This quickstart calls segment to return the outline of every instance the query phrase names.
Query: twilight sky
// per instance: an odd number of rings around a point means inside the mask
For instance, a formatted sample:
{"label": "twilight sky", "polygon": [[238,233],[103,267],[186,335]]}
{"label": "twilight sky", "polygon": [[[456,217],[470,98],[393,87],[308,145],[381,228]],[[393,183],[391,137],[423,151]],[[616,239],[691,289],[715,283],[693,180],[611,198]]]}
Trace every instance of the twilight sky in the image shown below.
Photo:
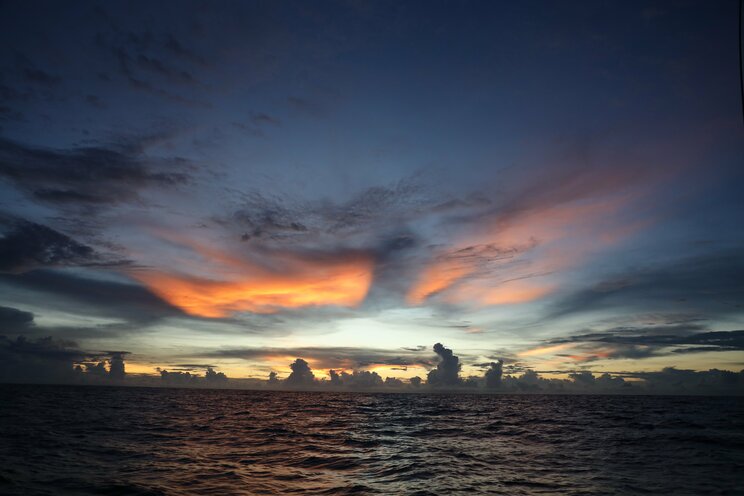
{"label": "twilight sky", "polygon": [[329,368],[375,370],[384,376],[423,377],[436,362],[431,346],[440,341],[460,355],[464,374],[482,374],[484,365],[500,357],[507,371],[534,370],[559,377],[576,370],[650,372],[671,366],[695,370],[744,368],[744,199],[744,148],[739,81],[737,1],[710,2],[353,2],[5,2],[0,4],[0,322],[2,354],[79,350],[78,362],[98,355],[127,361],[127,372],[156,374],[156,368],[203,370],[210,365],[232,377],[287,376],[292,360],[302,356],[321,378]]}

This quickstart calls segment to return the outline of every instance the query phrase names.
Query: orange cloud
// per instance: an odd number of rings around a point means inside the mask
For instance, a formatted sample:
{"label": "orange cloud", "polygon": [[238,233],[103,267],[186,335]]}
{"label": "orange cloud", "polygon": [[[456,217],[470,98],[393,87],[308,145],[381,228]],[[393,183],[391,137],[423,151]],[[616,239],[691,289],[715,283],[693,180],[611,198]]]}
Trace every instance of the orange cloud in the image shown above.
{"label": "orange cloud", "polygon": [[541,281],[533,280],[517,280],[504,282],[494,287],[487,287],[488,280],[475,283],[465,284],[448,291],[444,301],[452,303],[476,303],[480,305],[498,305],[527,303],[541,298],[552,292],[556,286]]}
{"label": "orange cloud", "polygon": [[[593,200],[586,200],[515,211],[498,215],[468,233],[448,250],[438,255],[423,271],[421,276],[410,289],[407,296],[409,304],[421,304],[430,298],[437,297],[445,301],[456,303],[469,302],[485,305],[517,304],[536,300],[550,294],[557,285],[538,282],[540,277],[580,265],[592,254],[626,239],[649,222],[625,221],[617,216],[633,197],[626,195]],[[463,256],[468,250],[472,255]]]}
{"label": "orange cloud", "polygon": [[417,282],[408,294],[407,299],[410,304],[420,304],[430,297],[447,288],[462,278],[467,276],[472,273],[472,269],[462,265],[455,261],[447,259],[434,263],[427,267]]}
{"label": "orange cloud", "polygon": [[[366,295],[372,281],[374,261],[370,255],[354,252],[332,257],[327,256],[310,258],[304,258],[288,253],[270,254],[272,269],[199,242],[170,235],[161,237],[181,249],[196,253],[201,264],[188,257],[180,258],[186,264],[178,271],[132,270],[130,276],[141,282],[162,298],[191,315],[214,318],[225,317],[237,312],[273,313],[282,308],[294,308],[324,305],[355,306],[362,302]],[[205,269],[221,278],[217,280],[194,274],[202,273]]]}
{"label": "orange cloud", "polygon": [[570,347],[571,347],[571,344],[567,343],[556,345],[541,347],[530,349],[516,354],[521,357],[540,356],[551,355]]}

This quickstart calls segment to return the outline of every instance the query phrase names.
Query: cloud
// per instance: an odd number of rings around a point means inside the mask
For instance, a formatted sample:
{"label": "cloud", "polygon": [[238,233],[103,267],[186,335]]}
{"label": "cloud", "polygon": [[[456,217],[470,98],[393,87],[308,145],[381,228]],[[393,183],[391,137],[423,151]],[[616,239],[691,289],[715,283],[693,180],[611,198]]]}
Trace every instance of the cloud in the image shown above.
{"label": "cloud", "polygon": [[627,358],[636,359],[680,353],[739,351],[744,350],[744,330],[696,332],[700,326],[658,326],[639,328],[616,328],[601,332],[595,332],[554,339],[548,342],[557,344],[543,348],[550,351],[573,350],[569,353],[557,355],[568,357],[577,361],[591,361],[601,359],[614,359]]}
{"label": "cloud", "polygon": [[490,389],[498,389],[501,385],[503,373],[503,361],[498,361],[496,362],[491,362],[490,367],[485,373],[484,378],[486,387]]}
{"label": "cloud", "polygon": [[189,67],[202,69],[208,66],[205,59],[186,49],[182,43],[169,34],[165,36],[154,36],[152,32],[131,30],[126,32],[119,28],[114,20],[100,9],[99,13],[115,28],[110,33],[98,32],[95,37],[96,46],[112,55],[118,66],[118,72],[132,89],[150,94],[168,101],[189,106],[209,107],[206,103],[189,98],[173,91],[171,87],[178,86],[186,89],[202,87]]}
{"label": "cloud", "polygon": [[239,312],[273,313],[280,309],[328,305],[355,306],[362,302],[366,295],[372,280],[372,259],[365,253],[350,251],[338,257],[319,256],[313,257],[297,257],[290,253],[275,253],[272,257],[275,269],[268,268],[247,259],[232,258],[226,253],[211,252],[211,262],[221,265],[214,273],[223,275],[224,279],[220,280],[180,273],[159,271],[154,269],[130,271],[130,275],[166,301],[191,315],[210,318],[223,318]]}
{"label": "cloud", "polygon": [[365,389],[382,387],[385,384],[382,378],[376,371],[359,370],[355,370],[350,373],[343,371],[339,374],[335,371],[329,371],[331,385],[336,386],[341,386],[356,389]]}
{"label": "cloud", "polygon": [[205,374],[205,379],[207,383],[214,384],[225,384],[228,380],[227,376],[221,372],[215,372],[212,367],[208,367]]}
{"label": "cloud", "polygon": [[441,216],[440,223],[450,234],[446,242],[433,246],[429,258],[419,276],[409,288],[408,299],[410,304],[438,303],[477,306],[524,303],[541,299],[556,292],[565,273],[580,267],[602,252],[627,240],[653,224],[656,218],[645,210],[652,203],[650,194],[661,181],[674,173],[672,166],[649,167],[643,162],[618,164],[619,157],[606,157],[595,163],[569,153],[571,160],[557,166],[523,167],[503,170],[499,182],[499,194],[492,195],[489,202],[469,210]]}
{"label": "cloud", "polygon": [[105,261],[92,247],[82,244],[67,236],[46,226],[20,219],[15,219],[4,224],[5,229],[0,238],[0,272],[21,272],[40,267],[102,265]]}
{"label": "cloud", "polygon": [[126,374],[125,370],[124,357],[127,353],[125,352],[115,351],[113,352],[109,352],[111,355],[109,363],[110,363],[109,376],[112,380],[123,380]]}
{"label": "cloud", "polygon": [[744,370],[737,372],[713,369],[706,371],[680,370],[669,366],[660,371],[639,373],[635,375],[645,381],[647,388],[655,392],[667,394],[744,394]]}
{"label": "cloud", "polygon": [[312,386],[316,380],[310,367],[306,361],[298,357],[290,366],[292,371],[285,381],[285,384],[291,387],[303,387]]}
{"label": "cloud", "polygon": [[[27,339],[23,336],[13,339],[0,335],[0,382],[23,383],[61,383],[88,382],[100,379],[120,381],[124,379],[124,357],[128,352],[93,352],[82,350],[72,341],[54,339],[50,337],[35,339]],[[105,363],[106,356],[110,365],[110,370],[106,372]]]}
{"label": "cloud", "polygon": [[45,269],[16,274],[0,274],[0,289],[5,287],[15,300],[31,303],[38,301],[39,295],[54,295],[44,301],[47,308],[86,314],[120,318],[128,322],[142,324],[167,317],[181,317],[185,315],[182,311],[166,302],[147,289],[137,284],[108,279],[87,277],[67,271]]}
{"label": "cloud", "polygon": [[0,332],[5,333],[15,333],[27,331],[33,325],[34,317],[33,313],[20,310],[15,308],[0,306]]}
{"label": "cloud", "polygon": [[744,311],[744,283],[744,258],[742,248],[676,260],[663,266],[627,271],[616,277],[608,278],[589,289],[576,292],[557,301],[551,308],[545,318],[550,319],[582,312],[589,308],[596,310],[627,309],[638,311],[682,311],[716,315],[740,313]]}
{"label": "cloud", "polygon": [[441,386],[450,387],[459,385],[461,381],[459,374],[461,367],[458,357],[454,355],[451,349],[446,348],[440,343],[436,343],[433,348],[434,352],[441,358],[435,369],[428,372],[427,384],[434,386]]}
{"label": "cloud", "polygon": [[234,211],[232,215],[218,220],[242,228],[244,240],[249,240],[280,243],[285,242],[297,243],[312,242],[316,244],[320,242],[337,244],[339,240],[357,236],[364,237],[391,230],[391,223],[397,227],[403,225],[408,221],[428,215],[438,199],[426,191],[416,178],[406,178],[388,186],[377,186],[364,189],[345,201],[335,202],[328,200],[301,201],[275,196],[271,197],[255,191],[242,194],[241,206]]}
{"label": "cloud", "polygon": [[411,350],[392,350],[368,348],[344,347],[298,347],[276,348],[267,347],[265,348],[237,348],[195,353],[194,356],[212,358],[237,358],[245,360],[279,361],[289,357],[302,357],[316,368],[321,369],[336,369],[351,370],[381,366],[408,367],[416,366],[428,368],[434,366],[428,354],[419,349]]}
{"label": "cloud", "polygon": [[180,158],[148,158],[145,153],[148,147],[162,140],[163,136],[150,136],[126,140],[106,146],[79,147],[68,149],[53,149],[23,144],[0,137],[0,176],[5,178],[36,201],[61,206],[100,206],[128,202],[142,202],[140,193],[147,188],[174,188],[188,182],[193,168],[189,162]]}
{"label": "cloud", "polygon": [[186,386],[196,386],[198,381],[198,376],[194,375],[189,372],[182,372],[180,371],[172,372],[162,368],[159,372],[161,377],[161,381],[169,385]]}

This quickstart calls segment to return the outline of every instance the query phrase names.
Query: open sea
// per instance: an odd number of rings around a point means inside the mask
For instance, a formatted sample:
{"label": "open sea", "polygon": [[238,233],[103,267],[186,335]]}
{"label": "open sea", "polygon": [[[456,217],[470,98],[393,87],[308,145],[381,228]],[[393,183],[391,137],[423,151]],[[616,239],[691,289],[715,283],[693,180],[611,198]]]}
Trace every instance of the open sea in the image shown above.
{"label": "open sea", "polygon": [[141,495],[232,494],[408,494],[415,495],[496,494],[519,495],[548,494],[587,495],[638,494],[744,494],[744,398],[716,397],[384,394],[0,385],[0,495],[71,494]]}

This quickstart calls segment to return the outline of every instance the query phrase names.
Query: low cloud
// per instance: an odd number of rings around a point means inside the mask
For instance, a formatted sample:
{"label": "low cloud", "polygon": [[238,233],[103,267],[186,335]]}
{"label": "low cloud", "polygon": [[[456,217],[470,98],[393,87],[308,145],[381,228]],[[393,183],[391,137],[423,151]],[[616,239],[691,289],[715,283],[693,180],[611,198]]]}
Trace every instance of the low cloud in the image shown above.
{"label": "low cloud", "polygon": [[315,382],[315,377],[310,367],[306,361],[298,357],[290,366],[292,371],[285,381],[285,384],[291,387],[303,387],[312,386]]}
{"label": "low cloud", "polygon": [[396,367],[418,366],[428,368],[434,365],[430,356],[423,348],[392,350],[369,348],[337,347],[302,347],[300,348],[241,348],[225,349],[194,354],[195,357],[214,358],[239,358],[247,361],[272,359],[278,357],[292,356],[302,357],[312,363],[317,369],[358,369],[381,365]]}
{"label": "low cloud", "polygon": [[499,361],[490,363],[490,368],[486,371],[484,376],[485,382],[485,386],[490,389],[496,389],[500,388],[502,382],[503,370],[503,361]]}
{"label": "low cloud", "polygon": [[452,350],[445,347],[440,343],[436,343],[432,350],[439,356],[440,360],[435,369],[430,371],[427,378],[427,384],[434,386],[450,387],[457,386],[462,382],[459,376],[461,365],[458,357],[453,354]]}
{"label": "low cloud", "polygon": [[[160,375],[161,385],[181,387],[221,387],[230,386],[230,380],[225,373],[214,370],[214,367],[207,365],[203,377],[190,371],[176,370],[158,369]],[[187,364],[187,368],[199,368],[204,366]]]}
{"label": "low cloud", "polygon": [[579,334],[545,341],[541,347],[534,350],[562,350],[558,355],[578,361],[592,361],[602,359],[635,359],[684,353],[740,351],[744,350],[744,330],[699,332],[703,327],[696,325],[677,325],[647,327],[626,327],[612,328],[604,331]]}
{"label": "low cloud", "polygon": [[123,351],[103,352],[94,352],[81,350],[74,341],[57,340],[50,337],[35,339],[27,339],[23,336],[13,339],[0,335],[0,382],[21,383],[80,383],[121,382],[126,378],[124,358],[128,353]]}

